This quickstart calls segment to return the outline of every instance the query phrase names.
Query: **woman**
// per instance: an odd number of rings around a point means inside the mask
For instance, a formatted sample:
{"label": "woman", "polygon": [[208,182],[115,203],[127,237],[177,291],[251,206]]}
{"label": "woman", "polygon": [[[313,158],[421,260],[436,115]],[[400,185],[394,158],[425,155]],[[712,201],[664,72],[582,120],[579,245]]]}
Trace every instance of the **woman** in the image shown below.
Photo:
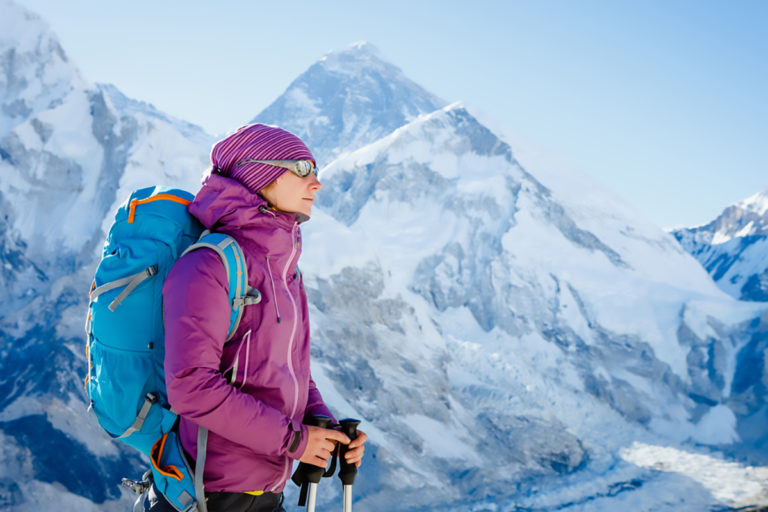
{"label": "woman", "polygon": [[360,465],[367,436],[361,431],[354,442],[339,431],[304,425],[314,415],[333,417],[310,375],[309,315],[302,278],[297,265],[302,246],[299,224],[309,219],[315,195],[320,189],[313,155],[298,137],[277,127],[258,124],[243,127],[214,146],[211,154],[212,166],[188,211],[210,230],[227,234],[236,239],[244,252],[250,286],[261,292],[261,303],[246,307],[235,337],[225,343],[231,308],[227,293],[226,273],[219,256],[210,250],[196,250],[182,257],[168,274],[163,290],[166,339],[165,368],[169,402],[181,417],[180,432],[183,448],[195,457],[198,425],[209,429],[204,476],[208,511],[280,511],[283,491],[294,460],[325,467],[337,442],[350,445],[346,461]]}

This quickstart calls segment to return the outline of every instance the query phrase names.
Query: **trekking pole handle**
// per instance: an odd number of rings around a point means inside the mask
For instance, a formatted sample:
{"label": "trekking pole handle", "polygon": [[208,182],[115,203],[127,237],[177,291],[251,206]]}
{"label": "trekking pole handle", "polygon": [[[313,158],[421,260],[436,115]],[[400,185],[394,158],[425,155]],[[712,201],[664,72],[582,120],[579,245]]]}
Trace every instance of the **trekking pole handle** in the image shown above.
{"label": "trekking pole handle", "polygon": [[[342,481],[343,485],[352,485],[354,481],[357,471],[357,466],[353,463],[346,462],[345,455],[349,449],[348,445],[340,445],[339,453],[340,465],[339,477]],[[356,439],[357,435],[357,428],[360,423],[360,420],[348,418],[340,421],[341,431],[345,434],[352,440]]]}
{"label": "trekking pole handle", "polygon": [[[321,479],[326,468],[307,464],[306,465],[305,469],[308,481],[312,483],[318,483]],[[331,421],[331,418],[323,415],[314,415],[310,421],[309,419],[308,425],[315,426],[322,428],[327,428]]]}
{"label": "trekking pole handle", "polygon": [[314,415],[307,425],[316,426],[322,428],[327,428],[331,421],[330,417],[322,415]]}
{"label": "trekking pole handle", "polygon": [[[292,476],[292,481],[301,488],[298,502],[298,506],[302,507],[307,505],[307,498],[309,493],[310,501],[310,506],[314,508],[314,503],[317,485],[325,473],[325,468],[317,466],[307,463],[301,462]],[[323,415],[316,415],[307,421],[307,425],[323,428],[327,428],[332,419]],[[313,512],[313,508],[308,508],[308,512]]]}

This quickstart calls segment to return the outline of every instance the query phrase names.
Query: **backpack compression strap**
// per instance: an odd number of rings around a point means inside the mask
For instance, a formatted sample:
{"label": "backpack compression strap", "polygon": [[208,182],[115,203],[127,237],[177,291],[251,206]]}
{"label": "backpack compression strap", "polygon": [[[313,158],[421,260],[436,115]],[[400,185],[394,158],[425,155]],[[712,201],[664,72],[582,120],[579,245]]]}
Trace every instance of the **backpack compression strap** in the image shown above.
{"label": "backpack compression strap", "polygon": [[128,295],[144,280],[157,274],[158,270],[158,265],[153,265],[133,275],[122,278],[102,285],[92,290],[88,297],[91,304],[100,295],[108,291],[121,287],[125,287],[123,291],[109,304],[108,309],[113,312]]}

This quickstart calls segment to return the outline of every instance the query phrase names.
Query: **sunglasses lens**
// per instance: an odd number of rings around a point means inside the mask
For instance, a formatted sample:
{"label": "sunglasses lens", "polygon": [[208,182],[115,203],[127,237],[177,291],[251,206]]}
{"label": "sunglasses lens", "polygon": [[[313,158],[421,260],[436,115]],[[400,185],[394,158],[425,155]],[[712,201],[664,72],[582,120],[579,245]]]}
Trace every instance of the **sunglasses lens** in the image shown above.
{"label": "sunglasses lens", "polygon": [[296,166],[297,172],[300,177],[306,177],[314,170],[311,162],[307,161],[297,161]]}

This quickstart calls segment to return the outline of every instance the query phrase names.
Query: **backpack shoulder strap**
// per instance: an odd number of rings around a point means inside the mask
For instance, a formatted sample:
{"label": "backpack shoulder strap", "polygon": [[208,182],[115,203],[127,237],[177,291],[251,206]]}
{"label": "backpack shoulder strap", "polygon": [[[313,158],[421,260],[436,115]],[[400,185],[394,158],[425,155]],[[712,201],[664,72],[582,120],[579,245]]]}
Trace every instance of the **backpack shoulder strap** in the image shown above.
{"label": "backpack shoulder strap", "polygon": [[202,248],[207,248],[215,251],[223,262],[227,276],[228,286],[228,295],[232,308],[230,316],[230,325],[226,341],[230,340],[234,335],[239,325],[245,306],[259,303],[261,299],[260,293],[254,289],[249,289],[247,268],[244,255],[240,246],[234,238],[222,233],[209,233],[203,235],[196,243],[189,246],[183,254]]}
{"label": "backpack shoulder strap", "polygon": [[203,476],[204,474],[204,467],[206,456],[208,434],[208,430],[198,425],[197,448],[194,481],[195,494],[197,497],[197,504],[198,508],[197,512],[207,512],[207,509],[205,497]]}

